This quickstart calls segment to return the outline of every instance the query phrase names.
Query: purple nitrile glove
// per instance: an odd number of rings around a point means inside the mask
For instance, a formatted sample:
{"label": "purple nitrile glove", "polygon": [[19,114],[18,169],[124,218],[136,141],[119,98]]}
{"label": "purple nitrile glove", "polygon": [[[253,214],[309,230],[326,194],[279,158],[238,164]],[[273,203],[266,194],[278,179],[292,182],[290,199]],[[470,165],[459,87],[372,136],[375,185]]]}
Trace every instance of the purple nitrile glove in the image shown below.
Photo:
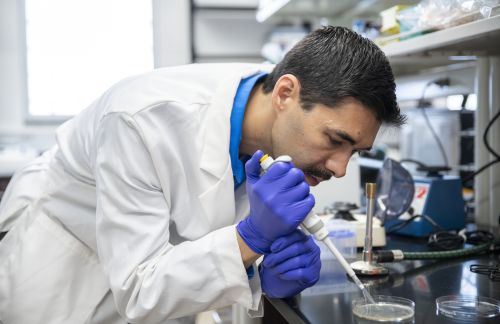
{"label": "purple nitrile glove", "polygon": [[250,204],[250,215],[237,225],[238,232],[247,245],[256,253],[265,254],[270,253],[270,247],[273,241],[294,231],[314,206],[314,198],[309,192],[309,186],[304,180],[304,175],[302,171],[296,168],[290,162],[278,162],[272,165],[264,175],[260,176],[261,171],[260,160],[263,154],[259,149],[245,165],[247,179],[246,188]]}
{"label": "purple nitrile glove", "polygon": [[303,290],[313,285],[318,281],[321,268],[320,249],[313,240],[312,236],[306,235],[301,231],[297,229],[293,233],[278,239],[271,246],[271,253],[265,256],[259,271],[262,289],[266,295],[272,298],[282,298],[294,296]]}
{"label": "purple nitrile glove", "polygon": [[267,296],[273,298],[284,298],[293,296],[316,283],[320,276],[321,263],[320,258],[320,250],[311,236],[306,235],[301,231],[297,229],[293,233],[279,239],[274,242],[271,248],[271,254],[266,255],[259,271],[260,275],[262,289]]}

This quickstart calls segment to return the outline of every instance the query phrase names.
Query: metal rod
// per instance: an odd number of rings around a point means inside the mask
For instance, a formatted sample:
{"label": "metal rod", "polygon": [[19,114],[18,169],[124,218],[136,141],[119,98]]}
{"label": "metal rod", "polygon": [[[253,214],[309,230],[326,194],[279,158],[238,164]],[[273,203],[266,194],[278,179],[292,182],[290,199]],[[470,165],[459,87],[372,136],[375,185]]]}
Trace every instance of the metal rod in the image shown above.
{"label": "metal rod", "polygon": [[375,201],[376,183],[366,183],[365,190],[366,191],[367,209],[365,240],[363,255],[363,261],[371,263],[373,259],[372,244],[373,239],[372,235],[373,231],[373,220],[375,205]]}
{"label": "metal rod", "polygon": [[376,187],[376,183],[367,183],[365,188],[367,203],[366,229],[365,236],[365,241],[362,260],[351,263],[351,266],[355,273],[362,275],[383,275],[388,274],[388,270],[382,266],[373,261],[372,237],[373,227],[373,219],[375,211]]}

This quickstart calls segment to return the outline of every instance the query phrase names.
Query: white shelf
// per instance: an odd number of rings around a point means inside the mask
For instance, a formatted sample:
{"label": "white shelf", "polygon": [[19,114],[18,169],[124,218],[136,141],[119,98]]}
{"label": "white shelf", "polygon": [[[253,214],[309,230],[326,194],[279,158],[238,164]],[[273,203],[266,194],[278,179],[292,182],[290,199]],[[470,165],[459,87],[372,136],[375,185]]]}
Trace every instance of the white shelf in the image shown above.
{"label": "white shelf", "polygon": [[253,58],[252,62],[257,61],[261,62],[264,60],[260,53],[262,46],[273,27],[270,23],[256,23],[253,11],[242,10],[234,10],[202,10],[194,12],[193,17],[193,38],[195,59],[197,62],[204,61],[216,61],[220,58],[227,61],[249,61],[245,58]]}
{"label": "white shelf", "polygon": [[315,17],[336,18],[341,17],[347,19],[363,16],[377,16],[380,11],[395,5],[415,5],[419,0],[360,0],[356,1],[348,0],[261,0],[259,6],[256,17],[257,21],[262,22],[270,18],[275,17],[295,16],[300,17]]}
{"label": "white shelf", "polygon": [[261,0],[257,11],[256,18],[258,22],[262,22],[274,16],[288,16],[311,17],[311,16],[318,17],[329,17],[334,16],[338,13],[350,9],[353,5],[353,1],[349,0],[337,0],[333,1],[329,0]]}
{"label": "white shelf", "polygon": [[258,6],[259,0],[240,0],[236,1],[232,0],[193,0],[193,4],[198,7],[213,8],[255,8]]}
{"label": "white shelf", "polygon": [[256,20],[259,22],[263,22],[275,14],[284,7],[288,4],[289,4],[290,0],[264,0],[259,4],[256,15]]}
{"label": "white shelf", "polygon": [[496,55],[500,54],[500,15],[488,18],[453,27],[445,29],[391,44],[382,47],[382,49],[390,59],[394,58],[414,56],[459,56],[476,55],[480,56],[487,55]]}

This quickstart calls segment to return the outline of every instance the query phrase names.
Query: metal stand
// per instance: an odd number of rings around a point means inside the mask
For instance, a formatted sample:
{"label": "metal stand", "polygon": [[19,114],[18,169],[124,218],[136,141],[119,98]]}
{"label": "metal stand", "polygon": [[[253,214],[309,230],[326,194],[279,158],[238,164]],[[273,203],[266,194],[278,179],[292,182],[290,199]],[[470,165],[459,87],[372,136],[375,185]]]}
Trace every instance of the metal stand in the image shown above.
{"label": "metal stand", "polygon": [[373,261],[372,240],[373,222],[373,218],[375,205],[375,201],[376,185],[373,183],[367,183],[366,186],[367,210],[366,225],[366,229],[365,242],[363,252],[363,260],[351,263],[351,266],[355,273],[359,275],[373,276],[378,275],[384,275],[388,274],[388,269]]}

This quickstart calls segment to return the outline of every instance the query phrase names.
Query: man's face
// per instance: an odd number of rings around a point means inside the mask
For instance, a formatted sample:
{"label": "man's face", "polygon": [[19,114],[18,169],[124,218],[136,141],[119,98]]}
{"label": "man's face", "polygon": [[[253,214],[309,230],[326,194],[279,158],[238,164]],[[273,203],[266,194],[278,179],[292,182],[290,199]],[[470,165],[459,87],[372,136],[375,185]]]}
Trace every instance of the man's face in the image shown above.
{"label": "man's face", "polygon": [[288,107],[278,113],[272,129],[272,135],[273,156],[288,155],[292,157],[294,165],[304,171],[308,185],[315,186],[320,182],[335,177],[339,178],[345,176],[347,164],[353,154],[359,151],[370,150],[381,124],[376,118],[375,114],[356,100],[349,98],[333,109],[323,105],[315,105],[313,109],[309,111],[303,110],[298,102],[287,102]]}

